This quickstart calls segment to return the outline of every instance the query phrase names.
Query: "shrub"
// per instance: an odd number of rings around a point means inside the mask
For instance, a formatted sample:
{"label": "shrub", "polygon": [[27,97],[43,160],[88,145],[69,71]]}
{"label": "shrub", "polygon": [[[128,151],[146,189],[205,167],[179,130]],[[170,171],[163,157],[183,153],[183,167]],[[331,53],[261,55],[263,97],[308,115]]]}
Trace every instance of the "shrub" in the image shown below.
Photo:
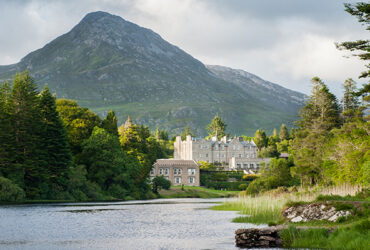
{"label": "shrub", "polygon": [[6,178],[2,177],[0,177],[0,202],[18,202],[23,201],[25,197],[25,193],[19,186],[15,184],[10,180]]}
{"label": "shrub", "polygon": [[245,190],[246,189],[248,185],[246,184],[241,184],[238,186],[239,190]]}
{"label": "shrub", "polygon": [[152,191],[156,194],[158,193],[158,189],[159,190],[162,188],[167,190],[170,189],[171,183],[171,182],[164,177],[162,176],[156,176],[152,181]]}

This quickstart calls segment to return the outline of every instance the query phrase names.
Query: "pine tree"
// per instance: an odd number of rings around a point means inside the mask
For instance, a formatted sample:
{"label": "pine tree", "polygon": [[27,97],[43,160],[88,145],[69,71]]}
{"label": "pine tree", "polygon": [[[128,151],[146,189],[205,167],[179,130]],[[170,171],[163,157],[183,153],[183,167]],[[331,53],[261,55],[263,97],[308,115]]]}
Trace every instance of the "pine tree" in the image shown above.
{"label": "pine tree", "polygon": [[287,129],[285,124],[282,124],[280,128],[279,135],[279,137],[281,141],[286,140],[290,139],[289,138],[289,133]]}
{"label": "pine tree", "polygon": [[226,135],[226,129],[227,125],[218,114],[217,114],[206,128],[209,132],[209,137],[212,137],[216,135],[217,134],[218,139],[219,139]]}
{"label": "pine tree", "polygon": [[56,109],[55,97],[52,96],[48,88],[46,86],[40,94],[40,102],[41,114],[43,122],[42,135],[41,139],[45,150],[44,154],[46,163],[47,163],[46,167],[48,171],[48,175],[53,179],[58,177],[65,172],[72,163],[71,151],[68,144],[68,140],[65,128],[61,119]]}
{"label": "pine tree", "polygon": [[102,128],[106,130],[108,132],[118,137],[118,132],[117,119],[115,114],[113,110],[110,110],[107,115],[105,119],[102,122]]}
{"label": "pine tree", "polygon": [[180,134],[182,138],[182,140],[186,140],[186,136],[189,135],[193,137],[194,135],[191,131],[189,125],[186,125],[183,133]]}
{"label": "pine tree", "polygon": [[0,175],[8,176],[12,171],[15,145],[14,132],[12,126],[12,119],[11,115],[12,111],[11,100],[11,89],[9,84],[10,83],[6,82],[0,85]]}
{"label": "pine tree", "polygon": [[356,94],[356,83],[351,79],[347,79],[344,84],[344,95],[342,99],[342,116],[345,121],[355,118],[357,112],[362,112],[358,110],[359,106],[359,102],[358,97]]}
{"label": "pine tree", "polygon": [[[358,2],[353,4],[345,3],[345,11],[352,15],[356,17],[361,24],[366,26],[366,30],[370,31],[370,3],[362,2]],[[353,55],[358,57],[362,60],[366,61],[370,59],[370,40],[359,40],[355,41],[344,42],[339,44],[336,44],[337,48],[343,50],[356,51],[361,53]],[[365,78],[370,76],[370,63],[366,65],[368,70],[363,72],[362,73],[359,78]]]}
{"label": "pine tree", "polygon": [[34,81],[26,70],[24,73],[16,75],[13,81],[12,97],[13,113],[12,115],[13,119],[13,128],[15,136],[16,147],[15,148],[15,163],[13,168],[17,173],[17,178],[20,171],[24,172],[22,184],[19,179],[15,180],[16,183],[25,187],[26,196],[29,198],[35,197],[39,192],[39,185],[47,180],[47,172],[45,168],[45,162],[39,159],[39,156],[42,155],[42,149],[40,143],[40,135],[43,125],[40,112],[38,95]]}

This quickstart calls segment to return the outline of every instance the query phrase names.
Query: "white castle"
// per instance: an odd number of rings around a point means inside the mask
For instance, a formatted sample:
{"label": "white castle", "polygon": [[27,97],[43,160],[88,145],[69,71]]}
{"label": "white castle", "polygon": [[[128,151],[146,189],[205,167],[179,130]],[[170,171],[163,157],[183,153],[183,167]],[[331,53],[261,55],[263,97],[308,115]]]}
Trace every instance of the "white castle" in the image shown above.
{"label": "white castle", "polygon": [[215,135],[212,139],[192,138],[189,134],[184,141],[178,135],[174,144],[174,159],[201,161],[205,161],[211,163],[220,163],[225,169],[232,170],[240,169],[256,171],[260,168],[260,162],[267,162],[271,159],[259,158],[257,156],[257,147],[253,140],[249,141],[244,141],[242,137],[237,137],[228,139],[225,135],[219,141]]}

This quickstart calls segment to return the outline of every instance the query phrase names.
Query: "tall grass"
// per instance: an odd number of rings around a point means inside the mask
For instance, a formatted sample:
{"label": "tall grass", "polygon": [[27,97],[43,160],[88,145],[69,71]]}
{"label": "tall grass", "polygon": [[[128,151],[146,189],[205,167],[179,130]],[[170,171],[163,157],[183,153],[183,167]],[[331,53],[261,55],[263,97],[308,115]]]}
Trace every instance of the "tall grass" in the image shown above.
{"label": "tall grass", "polygon": [[299,188],[297,192],[289,192],[279,189],[270,191],[258,196],[253,197],[248,195],[242,194],[237,198],[227,200],[223,204],[213,207],[214,210],[223,210],[238,211],[242,214],[247,216],[238,217],[233,220],[233,222],[240,222],[258,224],[276,223],[283,218],[281,218],[281,212],[285,204],[289,202],[297,202],[301,201],[305,202],[312,201],[319,195],[339,195],[343,196],[348,195],[354,195],[361,190],[361,187],[355,186],[343,185],[345,186],[326,187]]}

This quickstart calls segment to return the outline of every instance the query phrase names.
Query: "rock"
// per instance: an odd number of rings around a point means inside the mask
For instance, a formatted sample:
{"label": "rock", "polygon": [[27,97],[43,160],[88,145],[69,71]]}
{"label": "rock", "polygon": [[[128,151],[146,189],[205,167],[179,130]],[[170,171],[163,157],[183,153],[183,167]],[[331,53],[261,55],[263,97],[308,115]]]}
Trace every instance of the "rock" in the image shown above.
{"label": "rock", "polygon": [[259,240],[276,241],[274,240],[277,240],[273,237],[269,236],[262,236],[258,238],[260,239]]}
{"label": "rock", "polygon": [[296,223],[296,222],[300,222],[304,219],[300,216],[298,216],[294,218],[290,221]]}
{"label": "rock", "polygon": [[259,248],[280,247],[284,245],[280,237],[280,232],[282,228],[281,226],[279,227],[258,228],[240,229],[236,230],[235,234],[236,246],[246,248]]}

